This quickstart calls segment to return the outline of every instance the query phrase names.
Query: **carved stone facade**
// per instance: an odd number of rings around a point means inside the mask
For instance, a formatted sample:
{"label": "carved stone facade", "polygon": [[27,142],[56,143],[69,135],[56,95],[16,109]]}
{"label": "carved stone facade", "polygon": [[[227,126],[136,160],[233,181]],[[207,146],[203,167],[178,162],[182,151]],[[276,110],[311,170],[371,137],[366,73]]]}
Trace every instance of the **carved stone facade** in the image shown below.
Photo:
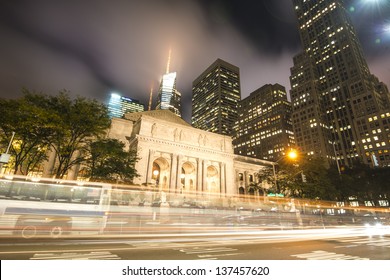
{"label": "carved stone facade", "polygon": [[123,141],[129,149],[136,150],[140,159],[136,165],[136,169],[141,176],[135,179],[134,184],[154,185],[163,191],[182,193],[209,193],[225,195],[246,192],[251,182],[255,180],[257,172],[271,163],[263,160],[251,159],[233,154],[232,137],[209,132],[194,128],[183,120],[168,110],[157,110],[144,112],[126,114],[124,119],[112,119],[112,124],[107,136]]}

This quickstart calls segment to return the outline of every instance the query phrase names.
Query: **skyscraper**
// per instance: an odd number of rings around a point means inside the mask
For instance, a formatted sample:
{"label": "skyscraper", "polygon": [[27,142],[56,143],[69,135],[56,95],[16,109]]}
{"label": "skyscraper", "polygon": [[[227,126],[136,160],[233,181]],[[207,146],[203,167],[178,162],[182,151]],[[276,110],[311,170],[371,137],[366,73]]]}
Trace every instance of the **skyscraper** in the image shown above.
{"label": "skyscraper", "polygon": [[292,147],[296,147],[292,130],[291,115],[291,104],[287,99],[286,88],[278,84],[267,84],[251,93],[248,97],[240,101],[238,107],[238,120],[236,124],[236,133],[233,139],[234,150],[235,154],[276,161]]}
{"label": "skyscraper", "polygon": [[181,117],[182,114],[181,109],[181,94],[176,88],[176,72],[170,72],[169,68],[170,64],[171,51],[170,51],[167,65],[166,74],[164,74],[161,80],[157,99],[156,110],[169,110],[176,114],[177,116]]}
{"label": "skyscraper", "polygon": [[240,89],[240,81],[239,68],[218,58],[214,63],[207,68],[198,78],[194,80],[192,90],[192,125],[197,128],[216,133],[233,136],[234,126],[237,119],[237,105],[241,98]]}
{"label": "skyscraper", "polygon": [[[363,54],[362,48],[342,0],[320,0],[316,1],[302,0],[292,0],[298,20],[300,36],[304,51],[294,58],[294,65],[291,69],[291,96],[293,107],[293,123],[297,144],[306,154],[324,156],[330,161],[335,160],[339,167],[346,166],[352,167],[356,160],[372,166],[390,166],[390,143],[389,126],[383,123],[390,113],[390,100],[388,88],[371,74]],[[372,123],[375,118],[382,121],[377,124]]]}
{"label": "skyscraper", "polygon": [[122,96],[116,93],[111,93],[110,98],[108,105],[109,115],[110,118],[116,117],[117,118],[122,118],[125,113],[134,112],[140,112],[144,111],[144,105],[140,103],[139,102],[139,101],[128,97]]}

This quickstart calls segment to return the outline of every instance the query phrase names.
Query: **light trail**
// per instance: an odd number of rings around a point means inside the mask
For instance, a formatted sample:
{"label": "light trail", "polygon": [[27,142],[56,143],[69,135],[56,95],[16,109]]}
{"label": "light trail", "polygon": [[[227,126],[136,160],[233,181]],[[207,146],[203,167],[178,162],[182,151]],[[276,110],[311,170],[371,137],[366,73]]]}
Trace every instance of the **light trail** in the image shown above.
{"label": "light trail", "polygon": [[[115,236],[106,236],[104,240],[65,240],[65,242],[41,243],[34,242],[18,244],[13,243],[8,245],[16,246],[14,245],[26,246],[33,245],[37,246],[48,245],[75,245],[79,246],[84,245],[109,245],[117,244],[117,246],[98,248],[95,247],[82,249],[38,250],[0,251],[0,254],[14,254],[57,253],[67,253],[99,251],[112,251],[117,252],[124,251],[147,250],[154,250],[164,248],[185,248],[201,246],[218,246],[250,244],[262,244],[292,242],[329,239],[348,238],[363,236],[369,236],[365,228],[339,228],[335,229],[326,229],[277,231],[257,232],[250,231],[244,232],[217,232],[194,234],[175,234],[171,235],[165,234],[155,234],[149,237],[153,239],[143,239],[135,240],[133,239],[141,236],[129,236],[129,238],[110,240],[110,238],[115,238]],[[390,234],[389,226],[381,233]],[[123,244],[128,244],[130,247],[123,247]]]}

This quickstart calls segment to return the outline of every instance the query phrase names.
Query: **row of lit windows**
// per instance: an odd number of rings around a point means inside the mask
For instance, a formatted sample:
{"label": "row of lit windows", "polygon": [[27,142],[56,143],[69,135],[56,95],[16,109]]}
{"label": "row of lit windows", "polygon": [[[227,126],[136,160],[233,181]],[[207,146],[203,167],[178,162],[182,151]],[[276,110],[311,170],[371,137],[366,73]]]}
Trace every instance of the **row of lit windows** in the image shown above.
{"label": "row of lit windows", "polygon": [[[368,118],[368,121],[371,122],[377,120],[378,120],[378,116],[376,116]],[[380,118],[381,116],[381,118],[390,117],[390,113],[385,113],[387,114],[381,114]]]}
{"label": "row of lit windows", "polygon": [[[385,147],[386,145],[386,143],[384,142],[380,142],[382,143],[375,143],[375,145],[377,148],[381,147]],[[373,149],[373,145],[371,144],[367,145],[365,145],[363,146],[365,150],[372,149]]]}
{"label": "row of lit windows", "polygon": [[[309,27],[314,21],[315,21],[324,14],[328,12],[329,11],[331,11],[336,8],[336,5],[333,1],[333,3],[328,6],[330,7],[327,7],[320,11],[318,11],[316,15],[310,17],[310,19],[304,24],[299,28],[302,29]],[[304,16],[306,16],[308,15],[310,11],[306,11],[304,14]],[[313,10],[318,5],[316,5],[310,10]],[[297,9],[298,9],[298,6],[294,7]]]}

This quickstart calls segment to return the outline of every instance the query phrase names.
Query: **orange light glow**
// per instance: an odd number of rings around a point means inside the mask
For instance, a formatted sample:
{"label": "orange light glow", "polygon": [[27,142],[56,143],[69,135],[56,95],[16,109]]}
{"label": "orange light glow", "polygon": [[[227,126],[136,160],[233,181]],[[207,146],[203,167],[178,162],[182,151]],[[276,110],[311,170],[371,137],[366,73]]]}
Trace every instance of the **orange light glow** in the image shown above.
{"label": "orange light glow", "polygon": [[287,155],[287,157],[293,160],[297,158],[298,156],[297,152],[293,150],[291,150]]}

